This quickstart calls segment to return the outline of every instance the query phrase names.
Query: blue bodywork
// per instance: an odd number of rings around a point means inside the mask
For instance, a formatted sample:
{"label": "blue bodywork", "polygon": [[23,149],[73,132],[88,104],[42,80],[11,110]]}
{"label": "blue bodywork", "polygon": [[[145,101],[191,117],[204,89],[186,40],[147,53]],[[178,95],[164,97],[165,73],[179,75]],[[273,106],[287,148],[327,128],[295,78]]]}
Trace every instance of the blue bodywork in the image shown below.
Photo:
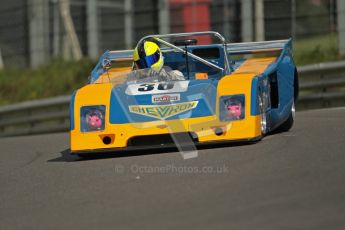
{"label": "blue bodywork", "polygon": [[74,111],[74,107],[76,92],[78,91],[74,91],[71,97],[70,102],[70,130],[74,130],[75,126],[74,123],[75,125]]}
{"label": "blue bodywork", "polygon": [[[195,109],[167,118],[166,120],[180,119],[185,118],[194,118],[214,115],[216,111],[217,87],[218,81],[210,80],[190,80],[188,87],[188,91],[179,93],[181,97],[179,103],[194,101],[198,101],[198,105]],[[113,124],[119,124],[137,122],[145,122],[158,120],[155,118],[135,114],[129,112],[128,105],[157,105],[152,102],[152,95],[150,94],[134,96],[136,95],[127,95],[125,92],[127,85],[122,85],[122,86],[113,88],[110,99],[111,108],[110,109],[110,116],[109,121]],[[163,106],[171,103],[158,103]]]}

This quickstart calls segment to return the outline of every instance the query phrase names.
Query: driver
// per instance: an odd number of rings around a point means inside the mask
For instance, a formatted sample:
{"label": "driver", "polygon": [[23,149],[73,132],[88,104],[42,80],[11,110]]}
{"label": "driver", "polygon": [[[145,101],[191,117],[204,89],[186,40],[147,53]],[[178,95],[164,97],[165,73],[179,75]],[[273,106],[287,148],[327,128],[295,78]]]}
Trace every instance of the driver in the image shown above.
{"label": "driver", "polygon": [[151,80],[164,81],[186,80],[181,72],[177,70],[173,70],[169,67],[164,65],[164,58],[160,50],[159,46],[155,43],[151,41],[142,41],[134,50],[133,56],[134,62],[134,69],[144,69],[149,68],[149,72],[146,72],[146,74],[140,74],[136,73],[128,75],[128,80],[131,81],[141,80],[150,76]]}

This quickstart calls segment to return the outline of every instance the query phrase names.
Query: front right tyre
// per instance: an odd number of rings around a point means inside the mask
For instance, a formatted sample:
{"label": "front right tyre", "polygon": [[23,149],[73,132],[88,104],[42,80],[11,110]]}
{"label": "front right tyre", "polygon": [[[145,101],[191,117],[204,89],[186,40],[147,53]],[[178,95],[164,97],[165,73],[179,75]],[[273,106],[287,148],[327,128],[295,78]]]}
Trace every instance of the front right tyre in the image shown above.
{"label": "front right tyre", "polygon": [[261,132],[262,136],[265,136],[267,132],[267,117],[265,109],[265,105],[264,101],[263,96],[260,96],[259,99],[259,107],[261,119],[260,122]]}

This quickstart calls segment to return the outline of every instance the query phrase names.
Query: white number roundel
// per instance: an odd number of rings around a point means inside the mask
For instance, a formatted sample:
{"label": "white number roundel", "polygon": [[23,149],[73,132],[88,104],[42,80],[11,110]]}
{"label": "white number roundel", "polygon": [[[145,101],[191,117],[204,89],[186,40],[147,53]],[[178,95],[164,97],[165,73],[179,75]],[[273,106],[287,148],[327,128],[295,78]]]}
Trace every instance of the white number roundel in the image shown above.
{"label": "white number roundel", "polygon": [[173,93],[186,92],[188,88],[189,82],[190,81],[176,81],[174,82],[170,82],[150,83],[146,83],[132,84],[128,85],[128,86],[125,92],[128,95],[137,95],[154,94],[169,93]]}

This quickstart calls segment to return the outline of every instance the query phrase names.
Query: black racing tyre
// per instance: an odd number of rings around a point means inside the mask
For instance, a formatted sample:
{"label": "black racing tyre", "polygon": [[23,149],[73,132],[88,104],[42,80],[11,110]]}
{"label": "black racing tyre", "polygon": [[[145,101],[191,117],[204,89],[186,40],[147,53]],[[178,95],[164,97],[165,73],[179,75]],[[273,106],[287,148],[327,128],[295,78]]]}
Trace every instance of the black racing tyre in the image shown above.
{"label": "black racing tyre", "polygon": [[280,132],[286,132],[290,130],[293,126],[295,119],[295,103],[293,102],[291,109],[291,111],[289,116],[287,120],[277,128],[277,131]]}

